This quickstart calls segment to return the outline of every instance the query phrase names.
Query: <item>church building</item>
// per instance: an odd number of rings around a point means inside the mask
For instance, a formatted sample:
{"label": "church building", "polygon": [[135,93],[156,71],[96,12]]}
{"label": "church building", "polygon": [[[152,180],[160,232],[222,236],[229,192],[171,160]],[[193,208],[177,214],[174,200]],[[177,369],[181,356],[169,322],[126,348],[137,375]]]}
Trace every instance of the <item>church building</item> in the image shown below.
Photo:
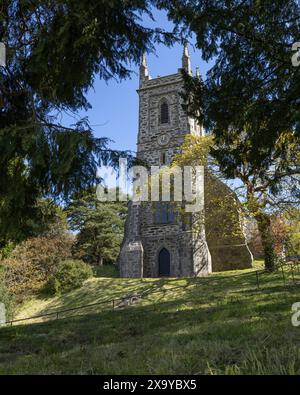
{"label": "church building", "polygon": [[[215,220],[210,220],[195,231],[192,225],[195,214],[190,212],[188,222],[175,212],[171,204],[167,202],[135,202],[129,202],[128,209],[128,215],[125,227],[125,234],[118,260],[118,265],[121,277],[158,277],[203,276],[213,271],[249,268],[252,264],[252,256],[244,238],[238,211],[235,216],[235,226],[239,227],[237,234],[229,237],[223,236],[217,225],[221,223],[217,211]],[[182,106],[182,100],[180,94],[183,88],[183,80],[180,68],[176,74],[154,78],[150,77],[145,55],[140,67],[139,106],[139,126],[137,146],[137,158],[149,166],[166,166],[171,164],[174,155],[178,153],[186,135],[191,134],[199,136],[204,134],[203,127],[186,114]],[[213,193],[230,195],[232,199],[237,200],[232,191],[224,184],[217,180],[213,180]],[[185,44],[182,59],[182,68],[192,76],[190,57],[187,45]],[[203,209],[206,203],[206,176],[203,169],[200,179],[201,204]],[[232,217],[228,221],[232,221]]]}

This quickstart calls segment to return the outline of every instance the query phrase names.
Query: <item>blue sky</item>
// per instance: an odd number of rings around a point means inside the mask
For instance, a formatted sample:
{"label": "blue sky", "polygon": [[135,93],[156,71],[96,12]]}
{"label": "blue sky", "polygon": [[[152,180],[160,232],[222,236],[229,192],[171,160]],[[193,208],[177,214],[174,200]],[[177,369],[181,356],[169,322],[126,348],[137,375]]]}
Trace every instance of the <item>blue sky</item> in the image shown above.
{"label": "blue sky", "polygon": [[[138,96],[137,91],[139,82],[138,67],[133,69],[132,78],[119,82],[112,80],[105,82],[96,77],[94,88],[88,92],[87,97],[92,107],[89,111],[80,113],[80,116],[88,116],[96,136],[99,137],[108,137],[116,142],[110,146],[114,149],[136,150],[136,141],[138,129]],[[156,47],[156,54],[150,54],[148,57],[148,63],[150,74],[154,78],[160,76],[176,73],[181,66],[181,60],[183,48],[179,45],[169,48],[162,45]],[[190,52],[193,71],[199,66],[201,74],[204,77],[209,67],[206,63],[201,60],[201,52],[194,47],[190,46]],[[165,13],[156,11],[154,13],[156,26],[168,30],[172,29],[172,24],[168,21]],[[154,24],[148,20],[144,22],[149,26]]]}

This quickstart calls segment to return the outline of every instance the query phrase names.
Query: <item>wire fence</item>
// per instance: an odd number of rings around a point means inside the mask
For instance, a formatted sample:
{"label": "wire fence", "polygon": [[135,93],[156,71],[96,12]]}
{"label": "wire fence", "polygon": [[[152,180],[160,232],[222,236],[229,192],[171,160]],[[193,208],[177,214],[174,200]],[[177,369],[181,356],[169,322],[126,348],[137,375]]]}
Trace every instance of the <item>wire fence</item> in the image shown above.
{"label": "wire fence", "polygon": [[65,315],[69,313],[74,313],[79,311],[106,305],[112,309],[124,307],[128,306],[132,304],[142,297],[142,294],[135,294],[131,295],[128,295],[124,297],[111,299],[90,304],[82,305],[77,307],[59,310],[47,313],[37,315],[29,317],[12,320],[6,321],[5,326],[12,326],[19,323],[35,320],[39,320],[47,318],[51,319],[55,319],[66,318]]}
{"label": "wire fence", "polygon": [[[267,275],[276,274],[278,275],[284,286],[293,285],[300,285],[300,260],[296,261],[291,261],[283,263],[283,262],[278,265],[275,272],[268,271],[264,269],[255,271],[257,289],[262,289],[262,283],[261,279],[262,275],[266,275],[265,279]],[[265,280],[264,285],[267,282]]]}
{"label": "wire fence", "polygon": [[[130,294],[122,297],[79,306],[77,307],[59,310],[34,316],[23,318],[8,321],[3,325],[7,326],[11,326],[25,322],[36,320],[41,320],[48,319],[52,320],[66,318],[66,314],[71,313],[71,316],[76,315],[72,313],[86,310],[90,308],[94,309],[101,306],[108,306],[108,308],[112,309],[125,307],[131,305],[149,294],[146,292],[142,293],[136,294]],[[300,285],[300,260],[298,261],[293,261],[279,264],[277,268],[276,272],[270,272],[264,269],[258,270],[248,273],[255,275],[257,290],[262,290],[264,285],[268,283],[267,279],[270,274],[277,274],[281,280],[284,286],[293,285]],[[264,275],[264,281],[261,279]],[[236,275],[231,276],[236,278]]]}

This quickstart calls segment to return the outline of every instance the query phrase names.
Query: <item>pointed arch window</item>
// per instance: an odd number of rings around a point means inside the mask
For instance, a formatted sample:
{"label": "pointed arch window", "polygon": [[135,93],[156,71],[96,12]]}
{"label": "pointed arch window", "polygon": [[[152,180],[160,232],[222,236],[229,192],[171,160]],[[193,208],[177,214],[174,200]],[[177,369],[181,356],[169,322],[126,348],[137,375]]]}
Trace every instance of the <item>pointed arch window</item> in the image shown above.
{"label": "pointed arch window", "polygon": [[161,156],[160,159],[161,165],[165,165],[166,163],[166,152],[161,152]]}
{"label": "pointed arch window", "polygon": [[165,203],[157,203],[155,213],[155,223],[157,224],[161,224],[174,223],[175,221],[175,213],[172,204],[164,202]]}
{"label": "pointed arch window", "polygon": [[165,124],[169,123],[169,106],[167,101],[165,100],[163,100],[160,106],[160,122],[161,124]]}

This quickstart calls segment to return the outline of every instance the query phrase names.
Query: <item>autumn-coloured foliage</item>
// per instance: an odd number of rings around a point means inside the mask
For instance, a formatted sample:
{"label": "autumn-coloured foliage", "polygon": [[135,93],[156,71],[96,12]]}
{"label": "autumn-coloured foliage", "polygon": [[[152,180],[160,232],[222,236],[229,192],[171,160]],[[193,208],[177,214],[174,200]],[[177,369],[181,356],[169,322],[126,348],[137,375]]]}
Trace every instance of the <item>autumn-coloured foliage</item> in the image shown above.
{"label": "autumn-coloured foliage", "polygon": [[71,257],[71,249],[73,242],[73,237],[67,234],[59,237],[37,237],[31,238],[23,242],[16,247],[9,258],[0,263],[4,266],[6,283],[10,293],[15,295],[20,300],[42,289],[51,275],[54,273],[60,261]]}
{"label": "autumn-coloured foliage", "polygon": [[[288,217],[287,212],[279,215],[274,215],[271,219],[271,229],[272,235],[274,242],[274,249],[278,257],[279,256],[291,255],[300,253],[300,227],[299,222],[294,216],[294,219]],[[253,227],[252,234],[250,237],[250,241],[249,245],[252,252],[255,258],[263,258],[263,249],[261,239],[257,227]]]}

